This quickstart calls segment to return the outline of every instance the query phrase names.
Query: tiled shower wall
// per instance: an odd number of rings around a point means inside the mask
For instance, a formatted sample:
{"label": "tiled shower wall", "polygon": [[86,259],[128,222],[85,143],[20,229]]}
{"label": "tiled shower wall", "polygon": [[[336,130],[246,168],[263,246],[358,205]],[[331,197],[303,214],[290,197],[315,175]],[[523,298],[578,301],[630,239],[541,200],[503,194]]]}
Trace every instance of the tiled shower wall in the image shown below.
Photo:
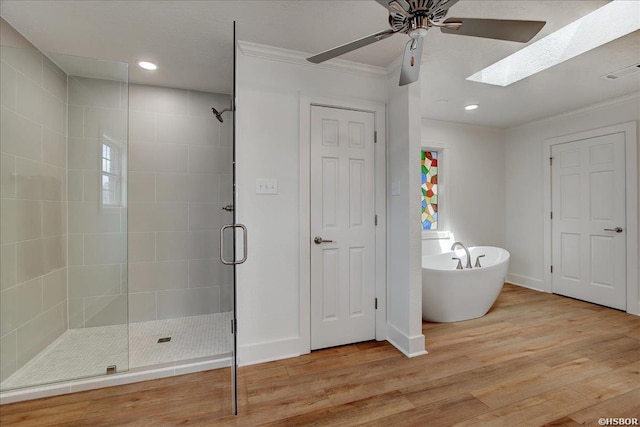
{"label": "tiled shower wall", "polygon": [[221,110],[229,107],[230,97],[226,95],[134,84],[130,85],[129,160],[129,315],[132,322],[216,313],[231,310],[232,270],[219,262],[219,229],[223,224],[231,222],[231,214],[221,209],[232,202],[231,163],[232,153],[231,142],[232,116],[228,113],[224,113],[225,123],[218,122],[212,114],[211,107]]}
{"label": "tiled shower wall", "polygon": [[[127,324],[127,223],[126,207],[127,167],[127,123],[128,89],[127,84],[116,81],[74,76],[69,76],[68,83],[68,278],[69,329],[120,324]],[[107,143],[116,148],[113,161],[119,164],[121,198],[116,206],[104,205],[101,195],[102,147]]]}
{"label": "tiled shower wall", "polygon": [[49,344],[67,329],[66,194],[66,143],[67,77],[61,70],[38,51],[2,46],[0,54],[1,108],[0,228],[1,269],[0,292],[0,345],[1,381],[6,378]]}

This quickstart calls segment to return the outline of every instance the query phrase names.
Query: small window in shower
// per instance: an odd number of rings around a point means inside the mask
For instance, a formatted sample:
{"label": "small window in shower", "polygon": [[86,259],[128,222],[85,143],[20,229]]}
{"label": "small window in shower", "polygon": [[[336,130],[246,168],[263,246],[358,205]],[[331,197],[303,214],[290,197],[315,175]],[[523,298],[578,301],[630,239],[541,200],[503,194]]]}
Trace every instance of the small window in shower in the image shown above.
{"label": "small window in shower", "polygon": [[421,209],[421,221],[423,230],[438,230],[438,162],[439,152],[434,150],[422,150],[421,157],[421,190],[422,194]]}
{"label": "small window in shower", "polygon": [[121,200],[121,170],[122,172],[120,147],[118,143],[107,136],[103,135],[101,150],[101,170],[100,183],[101,205],[104,207],[118,207],[122,205]]}

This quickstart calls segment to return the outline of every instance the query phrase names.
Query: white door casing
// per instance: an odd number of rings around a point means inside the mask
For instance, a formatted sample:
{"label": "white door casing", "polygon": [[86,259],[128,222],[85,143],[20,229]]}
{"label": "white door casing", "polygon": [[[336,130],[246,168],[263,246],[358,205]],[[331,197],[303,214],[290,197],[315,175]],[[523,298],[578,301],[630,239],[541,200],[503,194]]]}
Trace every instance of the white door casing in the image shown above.
{"label": "white door casing", "polygon": [[626,257],[625,164],[625,134],[621,132],[551,145],[551,211],[553,216],[551,221],[552,292],[571,297],[619,309],[626,309]]}
{"label": "white door casing", "polygon": [[[318,106],[311,106],[310,167],[310,224],[311,238],[310,244],[311,264],[311,350],[367,340],[375,338],[375,186],[374,151],[374,113]],[[313,241],[316,236],[328,241],[317,244]]]}

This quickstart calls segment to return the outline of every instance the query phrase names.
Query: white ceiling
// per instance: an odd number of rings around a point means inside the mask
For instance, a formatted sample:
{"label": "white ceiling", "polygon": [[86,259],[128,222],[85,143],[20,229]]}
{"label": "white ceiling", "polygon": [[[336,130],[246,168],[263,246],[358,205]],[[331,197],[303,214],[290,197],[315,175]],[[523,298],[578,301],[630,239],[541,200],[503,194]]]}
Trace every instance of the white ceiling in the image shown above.
{"label": "white ceiling", "polygon": [[[313,1],[133,1],[56,1],[0,0],[0,14],[34,44],[44,51],[131,63],[130,80],[136,82],[224,93],[230,92],[232,78],[233,32],[232,21],[238,21],[237,39],[305,52],[316,53],[363,36],[388,28],[386,10],[373,0]],[[640,74],[610,81],[600,76],[640,61],[640,32],[636,32],[505,88],[466,81],[466,77],[523,47],[518,43],[448,35],[433,30],[427,35],[421,79],[423,117],[498,127],[509,127],[640,91]],[[547,24],[533,42],[607,3],[603,0],[552,1],[460,0],[449,12],[449,17],[466,17],[546,20]],[[402,35],[395,36],[346,55],[340,58],[385,68],[402,53],[406,38]],[[158,62],[160,69],[152,74],[132,65],[141,58]],[[462,107],[471,102],[481,104],[475,112],[465,112]]]}

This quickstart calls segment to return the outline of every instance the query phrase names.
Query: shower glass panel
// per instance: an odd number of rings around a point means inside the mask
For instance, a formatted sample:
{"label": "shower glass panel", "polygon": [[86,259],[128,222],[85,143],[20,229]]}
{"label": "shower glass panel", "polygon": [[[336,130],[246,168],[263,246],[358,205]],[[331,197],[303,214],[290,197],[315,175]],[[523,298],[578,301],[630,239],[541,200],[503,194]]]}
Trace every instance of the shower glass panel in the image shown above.
{"label": "shower glass panel", "polygon": [[169,363],[188,363],[230,357],[233,270],[219,261],[218,229],[232,216],[224,207],[232,203],[231,188],[231,122],[226,116],[222,123],[215,119],[211,109],[230,105],[230,96],[226,94],[139,84],[130,84],[129,235],[129,270],[131,357],[131,368],[149,367]]}
{"label": "shower glass panel", "polygon": [[127,259],[128,65],[124,64],[2,46],[0,55],[2,69],[1,144],[0,244],[1,250],[0,337],[1,391],[126,371],[129,367]]}

